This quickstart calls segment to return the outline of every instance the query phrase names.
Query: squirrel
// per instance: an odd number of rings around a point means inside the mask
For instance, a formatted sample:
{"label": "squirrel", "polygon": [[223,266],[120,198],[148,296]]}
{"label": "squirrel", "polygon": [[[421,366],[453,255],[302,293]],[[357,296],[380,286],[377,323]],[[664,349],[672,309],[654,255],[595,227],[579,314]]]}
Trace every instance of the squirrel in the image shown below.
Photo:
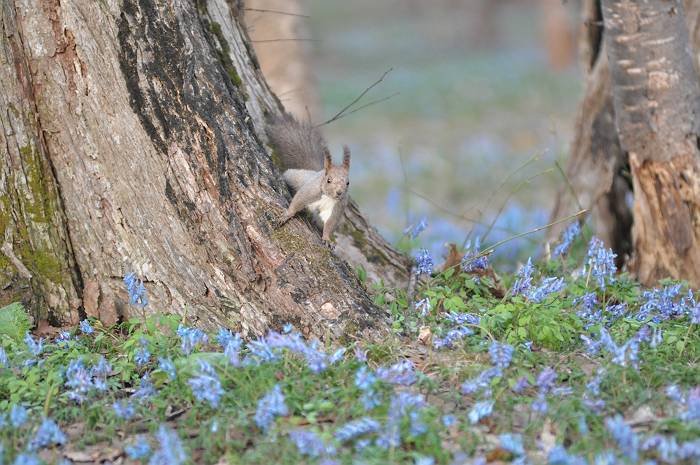
{"label": "squirrel", "polygon": [[278,225],[283,225],[304,208],[310,211],[323,225],[322,240],[327,243],[331,243],[331,236],[343,216],[348,201],[349,173],[351,155],[348,146],[343,146],[343,161],[341,165],[334,165],[328,148],[319,131],[309,122],[301,122],[288,114],[269,123],[266,130],[270,142],[281,160],[284,169],[283,178],[294,194],[290,204]]}

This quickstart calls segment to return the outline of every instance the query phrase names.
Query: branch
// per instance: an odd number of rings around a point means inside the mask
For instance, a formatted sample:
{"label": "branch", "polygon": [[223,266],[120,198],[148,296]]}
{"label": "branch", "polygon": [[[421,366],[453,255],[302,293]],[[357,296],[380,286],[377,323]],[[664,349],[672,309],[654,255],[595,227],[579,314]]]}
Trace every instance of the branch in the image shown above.
{"label": "branch", "polygon": [[250,11],[264,13],[269,13],[299,17],[308,18],[311,17],[307,15],[288,12],[277,10],[268,9],[250,8],[244,8],[244,11]]}
{"label": "branch", "polygon": [[326,125],[342,117],[345,112],[360,100],[373,88],[383,81],[386,76],[394,69],[390,68],[384,72],[380,78],[368,87],[362,92],[352,101],[342,109],[338,113],[328,120],[315,126],[318,127]]}

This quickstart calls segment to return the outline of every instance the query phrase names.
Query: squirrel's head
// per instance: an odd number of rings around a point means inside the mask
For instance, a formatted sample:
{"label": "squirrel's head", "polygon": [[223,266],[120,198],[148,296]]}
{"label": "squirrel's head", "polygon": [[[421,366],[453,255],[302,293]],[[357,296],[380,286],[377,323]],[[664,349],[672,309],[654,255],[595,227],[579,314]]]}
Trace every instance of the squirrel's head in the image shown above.
{"label": "squirrel's head", "polygon": [[322,193],[334,199],[342,199],[347,193],[349,185],[350,151],[348,147],[344,145],[343,152],[343,161],[341,165],[334,165],[330,153],[327,148],[324,151],[324,169],[325,175],[321,187]]}

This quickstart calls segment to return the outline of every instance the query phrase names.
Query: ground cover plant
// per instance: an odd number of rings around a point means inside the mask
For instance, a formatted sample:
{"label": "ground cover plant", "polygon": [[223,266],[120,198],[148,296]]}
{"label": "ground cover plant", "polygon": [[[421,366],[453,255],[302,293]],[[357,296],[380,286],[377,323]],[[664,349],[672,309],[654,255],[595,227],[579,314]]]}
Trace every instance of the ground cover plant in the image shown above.
{"label": "ground cover plant", "polygon": [[[418,280],[415,295],[368,282],[377,303],[391,314],[393,337],[378,341],[353,341],[342,344],[306,340],[291,323],[256,340],[245,341],[227,328],[210,334],[190,326],[187,320],[172,315],[138,316],[109,329],[90,319],[56,337],[40,338],[29,333],[30,323],[19,303],[0,310],[0,464],[76,463],[221,464],[363,463],[468,464],[501,463],[564,464],[700,463],[700,307],[698,295],[681,282],[661,282],[656,289],[645,289],[616,269],[612,252],[573,223],[547,259],[526,261],[516,273],[499,275],[489,266],[488,254],[476,244],[468,249],[461,263],[437,272],[433,259],[425,250],[416,253]],[[136,316],[149,303],[142,284],[133,273],[124,278]],[[420,232],[409,228],[406,233],[414,241]]]}

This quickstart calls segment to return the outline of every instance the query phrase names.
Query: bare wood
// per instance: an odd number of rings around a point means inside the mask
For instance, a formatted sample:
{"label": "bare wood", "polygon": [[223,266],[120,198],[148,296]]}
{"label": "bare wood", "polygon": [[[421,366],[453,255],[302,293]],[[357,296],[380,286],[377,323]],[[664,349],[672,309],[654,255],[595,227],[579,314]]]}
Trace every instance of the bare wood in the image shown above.
{"label": "bare wood", "polygon": [[685,22],[684,6],[681,1],[661,1],[633,2],[629,0],[602,0],[606,32],[605,40],[610,66],[615,118],[622,149],[628,153],[635,193],[633,235],[634,253],[630,268],[643,283],[651,285],[663,277],[686,279],[696,286],[700,284],[700,226],[698,222],[700,215],[700,149],[700,83],[690,51],[689,35]]}

